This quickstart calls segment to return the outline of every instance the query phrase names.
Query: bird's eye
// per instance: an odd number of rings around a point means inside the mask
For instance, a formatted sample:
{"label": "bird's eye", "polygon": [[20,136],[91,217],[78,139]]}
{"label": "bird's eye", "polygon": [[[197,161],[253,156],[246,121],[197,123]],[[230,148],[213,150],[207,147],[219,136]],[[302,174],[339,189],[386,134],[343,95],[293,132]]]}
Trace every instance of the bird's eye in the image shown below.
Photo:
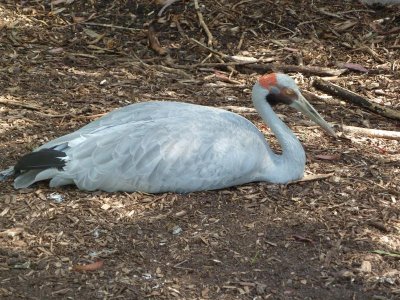
{"label": "bird's eye", "polygon": [[293,89],[287,88],[283,88],[281,92],[286,96],[292,97],[296,95],[295,91]]}

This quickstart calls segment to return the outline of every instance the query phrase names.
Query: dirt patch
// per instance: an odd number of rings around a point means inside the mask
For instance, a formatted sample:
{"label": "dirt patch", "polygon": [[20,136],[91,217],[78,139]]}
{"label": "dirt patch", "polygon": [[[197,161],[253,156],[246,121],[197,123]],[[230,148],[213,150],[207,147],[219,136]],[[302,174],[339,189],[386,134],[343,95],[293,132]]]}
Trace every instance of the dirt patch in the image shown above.
{"label": "dirt patch", "polygon": [[[0,183],[0,296],[5,299],[171,299],[396,299],[400,297],[399,141],[351,135],[334,140],[289,109],[280,111],[302,142],[308,155],[307,174],[335,173],[329,179],[285,185],[256,183],[224,190],[180,195],[173,194],[151,195],[139,193],[86,193],[71,187],[52,189],[42,183],[25,190],[14,191],[11,180]],[[400,14],[397,7],[368,8],[355,1],[335,4],[329,1],[201,1],[200,10],[214,39],[210,46],[197,17],[193,1],[179,1],[171,5],[160,18],[155,18],[159,8],[148,1],[120,1],[55,1],[42,4],[8,1],[0,5],[0,158],[0,170],[12,165],[20,156],[47,141],[76,129],[112,109],[136,102],[154,100],[174,100],[214,106],[250,107],[250,89],[258,74],[254,69],[237,66],[232,71],[227,54],[258,58],[264,64],[314,66],[340,69],[343,63],[354,63],[360,65],[331,80],[380,104],[396,109],[400,108],[399,39]],[[318,111],[331,123],[398,131],[400,123],[333,99],[312,101]],[[148,29],[150,23],[161,45],[169,53],[162,57],[148,47]],[[255,113],[243,114],[257,125],[277,149],[276,140]],[[325,96],[312,88],[310,74],[292,74],[303,89]],[[213,54],[190,38],[218,52]],[[369,73],[360,72],[360,66],[370,69]],[[77,271],[79,265],[93,270]]]}

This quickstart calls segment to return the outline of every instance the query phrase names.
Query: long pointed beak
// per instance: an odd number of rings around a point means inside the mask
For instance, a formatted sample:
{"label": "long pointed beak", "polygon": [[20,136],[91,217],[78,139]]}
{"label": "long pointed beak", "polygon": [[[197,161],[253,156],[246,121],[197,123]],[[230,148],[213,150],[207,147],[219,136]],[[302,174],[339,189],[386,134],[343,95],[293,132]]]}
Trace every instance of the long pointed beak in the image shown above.
{"label": "long pointed beak", "polygon": [[338,137],[337,136],[332,126],[326,121],[323,118],[306,99],[300,93],[298,100],[294,101],[290,106],[301,112],[307,116],[313,121],[324,129],[327,133],[334,137]]}

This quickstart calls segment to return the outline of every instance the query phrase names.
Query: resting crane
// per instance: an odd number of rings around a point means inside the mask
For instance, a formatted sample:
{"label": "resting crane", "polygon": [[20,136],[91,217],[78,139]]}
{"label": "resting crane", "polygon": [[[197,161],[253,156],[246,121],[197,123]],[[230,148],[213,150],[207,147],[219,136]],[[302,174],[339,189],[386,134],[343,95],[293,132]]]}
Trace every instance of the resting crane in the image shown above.
{"label": "resting crane", "polygon": [[265,181],[273,183],[286,183],[303,177],[306,160],[304,149],[294,134],[279,118],[271,107],[276,104],[286,104],[307,115],[330,134],[335,135],[334,130],[318,113],[302,95],[294,80],[286,74],[273,73],[260,77],[253,87],[252,94],[253,105],[277,138],[282,148],[282,154],[274,154],[262,133],[247,119],[237,114],[216,108],[177,102],[147,102],[134,104],[115,110],[75,131],[44,144],[20,159],[15,166],[3,172],[3,175],[15,174],[14,188],[26,188],[36,182],[50,179],[50,187],[74,184],[81,190],[101,190],[109,192],[124,191],[128,192],[139,191],[151,193],[172,192],[184,193],[196,191],[220,189],[257,181]]}

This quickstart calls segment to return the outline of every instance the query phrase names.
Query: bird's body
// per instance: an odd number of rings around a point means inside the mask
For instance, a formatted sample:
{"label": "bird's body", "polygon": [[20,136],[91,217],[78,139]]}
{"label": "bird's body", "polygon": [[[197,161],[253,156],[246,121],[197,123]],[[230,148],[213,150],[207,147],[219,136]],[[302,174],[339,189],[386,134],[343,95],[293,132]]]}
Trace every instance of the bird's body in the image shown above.
{"label": "bird's body", "polygon": [[268,84],[260,80],[253,90],[253,103],[258,111],[277,136],[282,148],[282,155],[277,155],[271,150],[262,133],[248,120],[236,114],[220,109],[192,104],[173,102],[150,102],[134,104],[116,110],[70,134],[58,138],[43,145],[35,150],[35,161],[37,156],[51,156],[58,161],[57,165],[38,166],[29,162],[29,155],[13,168],[18,172],[23,171],[15,180],[14,187],[19,188],[26,187],[37,181],[49,179],[52,187],[74,183],[81,190],[128,191],[139,191],[156,193],[169,191],[183,193],[202,190],[218,189],[255,181],[265,181],[277,183],[285,183],[302,177],[305,165],[305,153],[300,143],[291,131],[276,115],[269,104],[262,104],[269,92],[259,85]]}

